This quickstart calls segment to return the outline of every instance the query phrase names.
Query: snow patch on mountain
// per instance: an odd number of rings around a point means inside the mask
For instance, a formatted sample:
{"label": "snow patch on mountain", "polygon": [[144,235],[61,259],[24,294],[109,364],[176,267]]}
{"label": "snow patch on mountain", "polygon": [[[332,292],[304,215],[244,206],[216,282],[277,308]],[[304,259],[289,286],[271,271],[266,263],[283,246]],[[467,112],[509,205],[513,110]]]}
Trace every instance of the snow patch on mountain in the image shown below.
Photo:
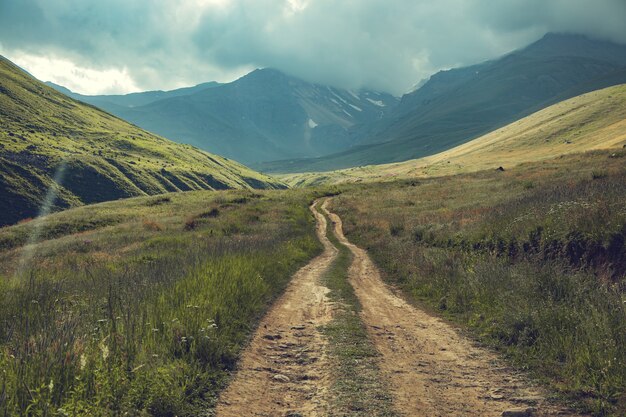
{"label": "snow patch on mountain", "polygon": [[346,100],[339,95],[334,92],[332,92],[333,95],[345,104],[348,104]]}
{"label": "snow patch on mountain", "polygon": [[375,100],[368,98],[366,98],[369,102],[377,106],[382,107],[386,107],[386,104],[381,100]]}
{"label": "snow patch on mountain", "polygon": [[347,90],[348,93],[357,100],[361,100],[361,99],[356,93],[351,90]]}

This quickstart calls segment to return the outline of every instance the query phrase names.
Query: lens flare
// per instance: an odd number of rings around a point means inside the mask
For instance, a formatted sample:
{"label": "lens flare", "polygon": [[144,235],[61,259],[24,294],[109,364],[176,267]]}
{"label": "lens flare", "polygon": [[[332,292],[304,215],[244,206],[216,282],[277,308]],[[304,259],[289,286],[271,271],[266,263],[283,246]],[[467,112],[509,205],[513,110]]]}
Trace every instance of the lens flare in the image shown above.
{"label": "lens flare", "polygon": [[24,272],[31,262],[36,252],[36,245],[40,237],[44,225],[46,221],[45,217],[51,212],[63,181],[67,166],[67,160],[63,159],[57,168],[54,175],[53,180],[48,189],[44,198],[37,217],[33,222],[32,230],[24,247],[22,253],[15,275],[19,276]]}

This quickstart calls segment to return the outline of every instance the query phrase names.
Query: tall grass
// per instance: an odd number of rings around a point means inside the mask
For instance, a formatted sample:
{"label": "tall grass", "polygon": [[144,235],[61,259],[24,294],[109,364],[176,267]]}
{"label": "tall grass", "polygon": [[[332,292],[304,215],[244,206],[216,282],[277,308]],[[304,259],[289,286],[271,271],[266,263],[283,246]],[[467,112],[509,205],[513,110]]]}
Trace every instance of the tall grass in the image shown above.
{"label": "tall grass", "polygon": [[[265,309],[284,288],[293,272],[320,251],[307,205],[310,198],[305,194],[289,197],[271,193],[243,200],[238,193],[206,194],[176,196],[176,203],[185,209],[173,211],[159,205],[143,204],[163,227],[146,229],[140,221],[125,222],[101,235],[94,232],[78,262],[71,262],[76,256],[74,244],[59,242],[41,243],[57,251],[44,256],[16,277],[0,279],[0,415],[58,416],[69,415],[102,416],[119,415],[189,416],[207,413],[237,360],[238,355]],[[125,204],[138,207],[136,200],[126,203],[108,204],[106,212],[126,210]],[[184,223],[190,215],[199,221],[194,231],[185,230]],[[101,251],[109,248],[112,255],[100,260]],[[211,211],[214,216],[201,216]],[[72,212],[63,215],[71,219]]]}
{"label": "tall grass", "polygon": [[[506,353],[517,366],[529,369],[563,395],[577,402],[596,415],[624,415],[626,411],[626,279],[624,265],[626,258],[626,173],[623,166],[595,154],[579,157],[575,163],[563,164],[558,161],[526,166],[503,174],[490,172],[409,183],[386,184],[384,193],[376,185],[367,190],[357,188],[336,198],[333,206],[343,218],[348,237],[368,249],[387,277],[401,287],[409,297],[474,330],[477,337]],[[591,173],[599,159],[605,166],[607,175],[596,179]],[[524,186],[531,180],[534,187]]]}

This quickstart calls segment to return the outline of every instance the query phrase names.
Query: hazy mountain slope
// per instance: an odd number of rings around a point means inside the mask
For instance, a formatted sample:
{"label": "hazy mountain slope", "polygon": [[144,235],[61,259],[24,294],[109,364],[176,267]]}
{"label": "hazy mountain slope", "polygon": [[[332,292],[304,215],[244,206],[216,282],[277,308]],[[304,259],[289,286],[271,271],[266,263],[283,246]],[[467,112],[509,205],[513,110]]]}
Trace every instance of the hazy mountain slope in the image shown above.
{"label": "hazy mountain slope", "polygon": [[458,145],[561,100],[596,89],[626,82],[626,46],[591,40],[582,36],[550,34],[526,48],[507,55],[497,60],[469,67],[439,72],[417,90],[404,96],[393,114],[364,133],[368,136],[357,139],[360,144],[372,144],[315,160],[280,161],[276,163],[255,166],[269,172],[319,171],[354,166],[407,160],[435,153]]}
{"label": "hazy mountain slope", "polygon": [[90,106],[73,100],[41,83],[4,58],[0,58],[0,225],[12,223],[20,219],[37,215],[46,197],[47,190],[57,181],[61,186],[58,199],[49,202],[54,209],[132,196],[182,190],[240,188],[270,188],[283,186],[274,179],[257,173],[237,163],[199,150],[187,145],[181,145],[151,134]]}
{"label": "hazy mountain slope", "polygon": [[125,108],[131,108],[148,104],[158,100],[188,95],[201,91],[208,88],[212,88],[221,85],[216,82],[209,82],[200,84],[192,87],[188,87],[167,91],[150,91],[133,93],[122,95],[86,95],[75,93],[65,87],[56,84],[51,82],[46,82],[45,84],[70,97],[83,102],[94,105],[109,112],[115,113]]}
{"label": "hazy mountain slope", "polygon": [[245,162],[256,162],[297,157],[313,157],[347,149],[354,143],[350,127],[364,122],[382,118],[396,106],[398,99],[388,94],[367,91],[353,92],[305,82],[272,69],[262,69],[253,72],[231,83],[217,86],[186,95],[155,101],[145,105],[132,108],[108,107],[111,112],[144,128],[179,142],[188,143]]}
{"label": "hazy mountain slope", "polygon": [[497,130],[449,150],[424,158],[392,164],[369,166],[326,173],[296,174],[285,178],[290,184],[299,186],[326,183],[387,180],[399,177],[415,177],[447,175],[503,167],[507,169],[520,163],[535,162],[568,154],[601,149],[617,149],[616,156],[625,157],[626,135],[626,83],[575,97],[551,106]]}

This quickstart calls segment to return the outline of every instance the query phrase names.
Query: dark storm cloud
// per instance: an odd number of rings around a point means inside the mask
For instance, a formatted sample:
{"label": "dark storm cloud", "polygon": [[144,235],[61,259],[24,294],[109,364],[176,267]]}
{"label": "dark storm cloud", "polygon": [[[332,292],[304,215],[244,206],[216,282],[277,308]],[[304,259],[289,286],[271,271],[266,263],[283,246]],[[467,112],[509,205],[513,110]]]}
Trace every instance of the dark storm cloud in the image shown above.
{"label": "dark storm cloud", "polygon": [[138,88],[164,88],[216,79],[227,79],[255,67],[274,67],[309,80],[352,88],[364,86],[400,93],[438,69],[470,64],[494,57],[525,45],[550,31],[581,33],[626,44],[626,0],[264,0],[0,0],[0,44],[3,51],[67,59],[80,67],[98,70],[125,69]]}

